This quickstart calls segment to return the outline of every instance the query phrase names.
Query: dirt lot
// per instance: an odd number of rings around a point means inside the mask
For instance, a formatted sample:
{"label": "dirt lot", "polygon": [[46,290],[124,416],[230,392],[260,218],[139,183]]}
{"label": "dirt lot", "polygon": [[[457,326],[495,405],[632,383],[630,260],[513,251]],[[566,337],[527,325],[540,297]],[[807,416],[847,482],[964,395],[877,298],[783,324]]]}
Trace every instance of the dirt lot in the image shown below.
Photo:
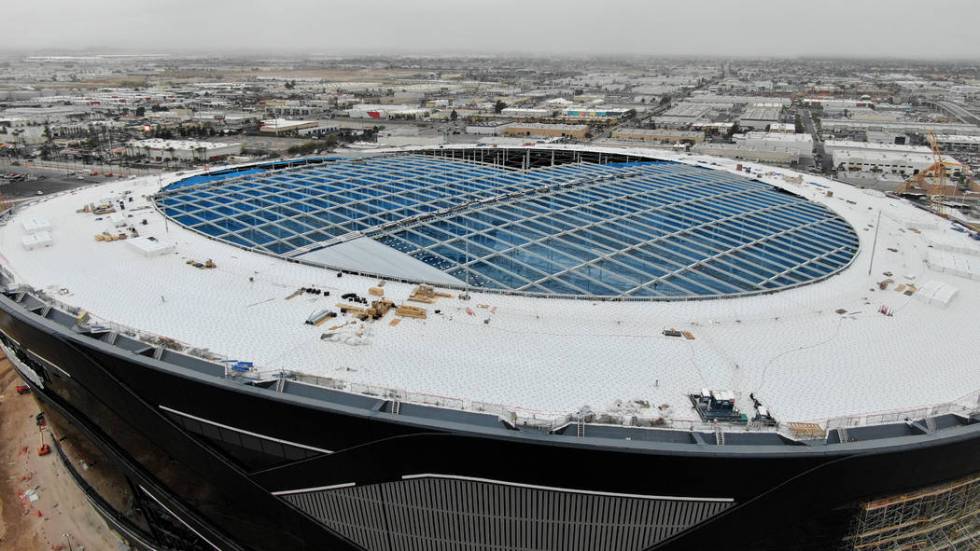
{"label": "dirt lot", "polygon": [[[55,451],[43,457],[37,454],[41,440],[34,416],[40,411],[31,395],[18,395],[14,387],[22,382],[6,359],[0,359],[0,549],[7,551],[102,551],[129,549],[94,510],[61,464]],[[44,438],[49,439],[51,434],[44,430]]]}

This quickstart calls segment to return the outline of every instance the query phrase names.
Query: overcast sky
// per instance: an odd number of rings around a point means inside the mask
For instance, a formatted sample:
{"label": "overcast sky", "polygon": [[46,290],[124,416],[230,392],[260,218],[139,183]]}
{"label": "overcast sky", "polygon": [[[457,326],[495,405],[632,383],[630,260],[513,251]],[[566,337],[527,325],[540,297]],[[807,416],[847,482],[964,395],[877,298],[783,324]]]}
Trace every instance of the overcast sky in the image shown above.
{"label": "overcast sky", "polygon": [[119,50],[131,52],[195,51],[208,52],[307,51],[313,53],[443,52],[468,54],[486,52],[601,54],[788,56],[871,56],[980,59],[980,0],[482,0],[74,0],[6,0],[2,12],[6,24],[0,25],[0,50]]}

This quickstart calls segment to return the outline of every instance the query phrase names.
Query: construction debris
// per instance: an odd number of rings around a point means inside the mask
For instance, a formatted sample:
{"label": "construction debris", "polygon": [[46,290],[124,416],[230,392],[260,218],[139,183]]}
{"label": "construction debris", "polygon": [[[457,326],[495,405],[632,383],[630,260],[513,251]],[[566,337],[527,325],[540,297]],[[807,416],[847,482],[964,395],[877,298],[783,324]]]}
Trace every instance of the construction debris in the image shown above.
{"label": "construction debris", "polygon": [[95,240],[101,242],[111,242],[120,240],[124,240],[128,238],[127,234],[123,232],[115,233],[103,232],[95,235]]}
{"label": "construction debris", "polygon": [[305,322],[306,324],[315,326],[319,326],[326,322],[326,320],[338,317],[337,316],[337,313],[325,309],[315,312],[309,316]]}
{"label": "construction debris", "polygon": [[452,298],[452,295],[448,293],[435,291],[432,286],[423,284],[418,286],[413,290],[408,299],[410,301],[432,304],[439,298]]}
{"label": "construction debris", "polygon": [[408,317],[418,319],[427,319],[427,311],[423,308],[407,305],[400,305],[395,311],[396,315],[404,317]]}
{"label": "construction debris", "polygon": [[389,325],[393,327],[399,325],[399,324],[401,321],[401,319],[399,318],[394,318],[390,320]]}
{"label": "construction debris", "polygon": [[216,264],[209,257],[204,263],[192,259],[188,259],[185,263],[199,269],[211,269],[216,268]]}
{"label": "construction debris", "polygon": [[367,299],[359,296],[356,293],[351,292],[341,295],[342,300],[347,300],[365,305],[368,305]]}
{"label": "construction debris", "polygon": [[673,328],[669,329],[667,329],[662,331],[663,336],[674,337],[682,337],[683,333]]}
{"label": "construction debris", "polygon": [[371,287],[368,291],[368,295],[379,297],[384,296],[384,289],[380,287]]}
{"label": "construction debris", "polygon": [[313,287],[304,287],[299,290],[304,293],[309,294],[320,296],[329,296],[331,292]]}
{"label": "construction debris", "polygon": [[390,299],[381,299],[371,302],[370,306],[366,308],[350,304],[342,303],[338,303],[337,306],[343,314],[349,314],[353,315],[362,321],[369,319],[376,320],[381,319],[390,310],[396,305]]}
{"label": "construction debris", "polygon": [[803,439],[823,439],[825,436],[825,431],[823,427],[817,423],[797,422],[788,422],[784,424],[796,437]]}
{"label": "construction debris", "polygon": [[286,297],[286,300],[289,300],[303,294],[310,294],[318,296],[330,296],[330,292],[328,291],[313,287],[301,287]]}

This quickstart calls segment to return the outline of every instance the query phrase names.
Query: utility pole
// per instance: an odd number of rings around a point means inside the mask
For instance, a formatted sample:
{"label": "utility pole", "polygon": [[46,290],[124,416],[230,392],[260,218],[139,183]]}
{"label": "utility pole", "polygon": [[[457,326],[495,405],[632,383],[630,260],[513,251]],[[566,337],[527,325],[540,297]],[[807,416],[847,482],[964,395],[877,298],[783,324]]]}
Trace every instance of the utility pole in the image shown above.
{"label": "utility pole", "polygon": [[870,263],[869,264],[868,275],[870,276],[872,272],[873,264],[876,250],[876,246],[880,229],[881,211],[879,208],[879,210],[875,227],[875,233],[872,247]]}

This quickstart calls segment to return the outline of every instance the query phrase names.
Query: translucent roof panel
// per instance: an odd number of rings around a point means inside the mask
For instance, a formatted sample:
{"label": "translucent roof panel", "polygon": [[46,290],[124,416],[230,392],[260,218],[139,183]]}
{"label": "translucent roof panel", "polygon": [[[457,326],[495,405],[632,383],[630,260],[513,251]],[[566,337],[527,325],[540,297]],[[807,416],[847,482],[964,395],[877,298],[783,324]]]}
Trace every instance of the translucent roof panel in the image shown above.
{"label": "translucent roof panel", "polygon": [[356,238],[369,238],[446,273],[468,286],[533,294],[662,299],[712,297],[770,291],[819,280],[847,266],[858,249],[858,238],[849,224],[829,209],[756,180],[716,170],[673,162],[571,163],[527,170],[423,155],[403,154],[265,171],[198,185],[169,187],[154,198],[165,215],[194,230],[229,243],[279,255],[299,256]]}

